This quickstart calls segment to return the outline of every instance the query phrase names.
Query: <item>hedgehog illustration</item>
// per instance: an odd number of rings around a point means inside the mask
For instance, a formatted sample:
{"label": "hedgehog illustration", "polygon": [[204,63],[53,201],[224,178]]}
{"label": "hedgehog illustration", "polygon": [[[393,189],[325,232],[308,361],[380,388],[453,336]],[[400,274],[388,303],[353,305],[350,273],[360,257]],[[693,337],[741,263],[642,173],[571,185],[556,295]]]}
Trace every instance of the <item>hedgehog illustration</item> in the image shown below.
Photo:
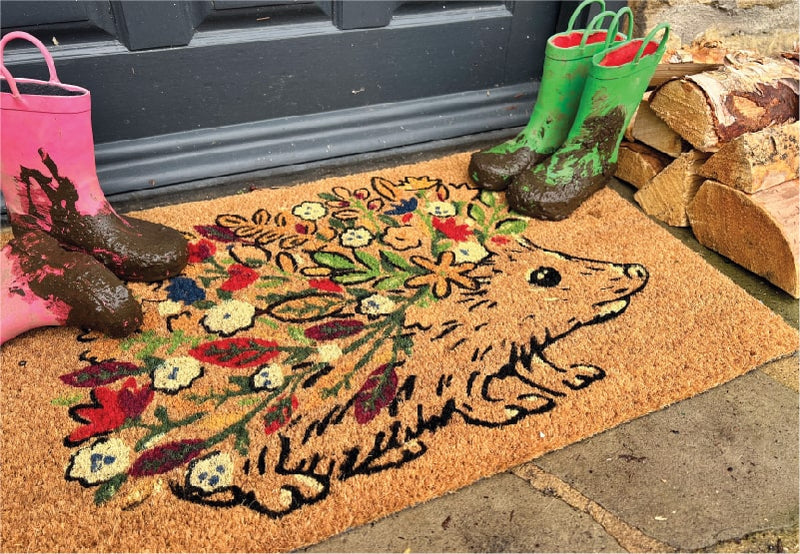
{"label": "hedgehog illustration", "polygon": [[368,187],[337,187],[284,209],[263,208],[250,215],[223,213],[211,224],[193,228],[189,271],[161,285],[137,289],[145,307],[145,331],[119,344],[117,355],[104,338],[91,337],[83,358],[88,365],[61,378],[67,384],[92,388],[91,403],[72,406],[69,413],[79,425],[64,441],[74,451],[65,478],[96,488],[96,503],[118,500],[126,506],[144,501],[164,476],[176,498],[219,507],[244,506],[274,519],[326,498],[338,482],[411,464],[431,448],[430,437],[450,424],[501,428],[554,409],[560,399],[606,377],[605,369],[580,361],[563,368],[547,358],[547,348],[577,329],[618,318],[647,283],[648,273],[642,265],[585,259],[538,245],[527,232],[529,222],[508,212],[502,196],[427,177],[408,177],[396,182],[374,176]]}

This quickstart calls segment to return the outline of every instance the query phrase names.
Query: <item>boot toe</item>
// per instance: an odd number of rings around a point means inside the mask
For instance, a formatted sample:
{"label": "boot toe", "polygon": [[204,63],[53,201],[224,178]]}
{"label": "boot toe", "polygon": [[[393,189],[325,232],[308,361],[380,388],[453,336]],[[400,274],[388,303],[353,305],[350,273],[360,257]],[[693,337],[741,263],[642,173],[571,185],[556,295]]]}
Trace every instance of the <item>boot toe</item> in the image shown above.
{"label": "boot toe", "polygon": [[144,321],[141,306],[124,284],[120,281],[109,271],[94,260],[91,261],[99,267],[92,268],[85,273],[84,287],[80,287],[80,293],[73,301],[73,305],[68,322],[73,325],[97,330],[113,338],[119,338],[127,336],[139,329]]}
{"label": "boot toe", "polygon": [[474,153],[471,158],[469,166],[469,174],[475,183],[481,188],[494,191],[506,189],[512,178],[527,168],[531,163],[535,163],[540,156],[525,146],[513,152],[505,153],[494,153],[486,151]]}
{"label": "boot toe", "polygon": [[595,192],[604,186],[609,178],[602,174],[581,179],[577,177],[562,183],[550,184],[546,182],[546,171],[544,167],[540,170],[528,171],[521,174],[514,179],[507,191],[507,201],[511,210],[527,216],[542,220],[559,221],[567,218],[587,199]]}
{"label": "boot toe", "polygon": [[119,235],[120,240],[113,249],[116,254],[114,267],[109,266],[121,279],[137,281],[157,281],[172,277],[180,273],[188,263],[188,242],[182,234],[171,228],[158,224],[129,217],[125,218],[134,232]]}

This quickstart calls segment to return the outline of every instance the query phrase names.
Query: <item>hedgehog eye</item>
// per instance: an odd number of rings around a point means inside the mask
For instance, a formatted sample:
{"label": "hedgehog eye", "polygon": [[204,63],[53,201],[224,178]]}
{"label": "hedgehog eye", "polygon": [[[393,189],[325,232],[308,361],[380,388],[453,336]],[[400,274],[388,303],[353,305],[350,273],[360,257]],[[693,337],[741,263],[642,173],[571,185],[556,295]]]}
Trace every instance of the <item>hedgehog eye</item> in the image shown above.
{"label": "hedgehog eye", "polygon": [[528,277],[529,283],[536,286],[545,287],[553,287],[559,284],[562,278],[560,273],[555,268],[543,266],[531,271]]}

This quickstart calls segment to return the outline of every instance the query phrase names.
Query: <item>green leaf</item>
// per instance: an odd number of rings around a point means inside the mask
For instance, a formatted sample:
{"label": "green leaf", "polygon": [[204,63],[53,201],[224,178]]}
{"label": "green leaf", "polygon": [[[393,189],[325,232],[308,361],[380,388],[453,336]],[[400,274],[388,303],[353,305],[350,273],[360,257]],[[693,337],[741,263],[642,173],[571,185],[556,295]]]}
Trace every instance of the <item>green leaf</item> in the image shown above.
{"label": "green leaf", "polygon": [[380,215],[379,215],[378,219],[388,227],[399,227],[400,225],[397,220],[389,216],[382,214]]}
{"label": "green leaf", "polygon": [[160,405],[155,408],[154,415],[162,424],[167,424],[169,421],[167,409],[164,405]]}
{"label": "green leaf", "polygon": [[218,287],[217,292],[217,296],[222,300],[231,300],[233,296],[232,292],[224,290]]}
{"label": "green leaf", "polygon": [[489,191],[484,190],[480,193],[479,200],[484,204],[489,207],[495,207],[496,203],[496,197],[494,193]]}
{"label": "green leaf", "polygon": [[296,323],[304,323],[314,321],[335,315],[341,311],[345,305],[339,295],[331,294],[308,293],[298,297],[286,299],[269,307],[268,312],[271,316],[283,322]]}
{"label": "green leaf", "polygon": [[199,300],[193,303],[193,307],[200,310],[207,310],[215,306],[215,302],[208,300]]}
{"label": "green leaf", "polygon": [[486,218],[484,210],[479,206],[481,205],[473,203],[469,205],[468,212],[468,216],[474,220],[480,225],[482,226],[485,224]]}
{"label": "green leaf", "polygon": [[523,233],[527,228],[527,222],[519,219],[507,219],[500,222],[496,225],[496,230],[498,234],[509,235],[513,235]]}
{"label": "green leaf", "polygon": [[236,436],[235,440],[234,447],[241,456],[246,457],[248,453],[250,442],[249,434],[244,426],[238,426],[236,432]]}
{"label": "green leaf", "polygon": [[340,220],[337,218],[333,217],[328,220],[328,224],[333,228],[339,230],[343,230],[344,228],[344,223]]}
{"label": "green leaf", "polygon": [[233,385],[240,387],[240,390],[246,391],[251,389],[250,384],[250,380],[249,376],[244,376],[239,375],[239,376],[228,376],[228,382]]}
{"label": "green leaf", "polygon": [[406,280],[410,277],[410,273],[406,272],[400,272],[381,279],[374,284],[374,288],[377,290],[392,290],[402,288]]}
{"label": "green leaf", "polygon": [[304,361],[318,351],[314,348],[308,347],[299,347],[294,349],[286,359],[284,363],[288,365],[293,365]]}
{"label": "green leaf", "polygon": [[120,473],[111,478],[110,480],[102,484],[96,491],[94,497],[94,501],[96,505],[100,505],[108,501],[116,494],[127,479],[127,474],[123,473]]}
{"label": "green leaf", "polygon": [[71,406],[77,403],[82,399],[82,395],[80,393],[73,395],[69,396],[65,395],[51,400],[51,404],[57,406]]}
{"label": "green leaf", "polygon": [[355,257],[363,264],[374,272],[378,272],[380,267],[380,261],[371,255],[358,249],[355,253]]}
{"label": "green leaf", "polygon": [[411,266],[407,260],[401,256],[393,252],[385,250],[380,251],[380,255],[383,261],[390,266],[388,269],[395,268],[405,270],[411,269]]}
{"label": "green leaf", "polygon": [[334,276],[333,279],[334,282],[347,285],[348,284],[356,284],[365,282],[375,278],[379,273],[374,271],[370,271],[368,272],[352,272]]}
{"label": "green leaf", "polygon": [[355,263],[345,256],[337,253],[329,252],[323,252],[320,251],[312,253],[312,259],[320,265],[334,269],[355,269]]}
{"label": "green leaf", "polygon": [[338,197],[333,194],[325,192],[323,192],[318,194],[318,197],[324,200],[328,201],[337,202],[342,200]]}
{"label": "green leaf", "polygon": [[297,326],[289,326],[287,329],[289,336],[296,341],[302,344],[310,344],[312,341],[305,336],[303,329]]}

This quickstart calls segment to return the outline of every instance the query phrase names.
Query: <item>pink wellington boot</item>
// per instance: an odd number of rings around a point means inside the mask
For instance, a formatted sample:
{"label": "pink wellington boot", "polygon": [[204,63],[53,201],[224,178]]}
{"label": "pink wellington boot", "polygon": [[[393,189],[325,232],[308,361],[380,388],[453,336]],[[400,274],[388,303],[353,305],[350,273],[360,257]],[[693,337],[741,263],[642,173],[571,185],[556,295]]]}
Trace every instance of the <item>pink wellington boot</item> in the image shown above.
{"label": "pink wellington boot", "polygon": [[[118,215],[105,198],[96,175],[91,118],[91,102],[89,90],[76,86],[62,84],[58,79],[52,57],[42,43],[27,33],[13,32],[0,39],[0,63],[3,78],[0,82],[0,115],[2,166],[2,190],[15,236],[26,230],[39,229],[52,236],[67,248],[84,251],[96,258],[122,279],[146,281],[160,280],[178,274],[186,264],[188,256],[187,240],[179,233],[168,227]],[[45,58],[50,74],[49,82],[30,79],[14,79],[2,63],[2,56],[6,43],[15,38],[25,39],[37,46]]]}
{"label": "pink wellington boot", "polygon": [[45,326],[73,326],[95,329],[113,337],[125,336],[137,330],[142,322],[141,306],[117,277],[95,259],[83,253],[63,251],[56,240],[39,231],[27,231],[16,237],[0,250],[0,301],[2,308],[0,315],[0,344],[28,330]]}

